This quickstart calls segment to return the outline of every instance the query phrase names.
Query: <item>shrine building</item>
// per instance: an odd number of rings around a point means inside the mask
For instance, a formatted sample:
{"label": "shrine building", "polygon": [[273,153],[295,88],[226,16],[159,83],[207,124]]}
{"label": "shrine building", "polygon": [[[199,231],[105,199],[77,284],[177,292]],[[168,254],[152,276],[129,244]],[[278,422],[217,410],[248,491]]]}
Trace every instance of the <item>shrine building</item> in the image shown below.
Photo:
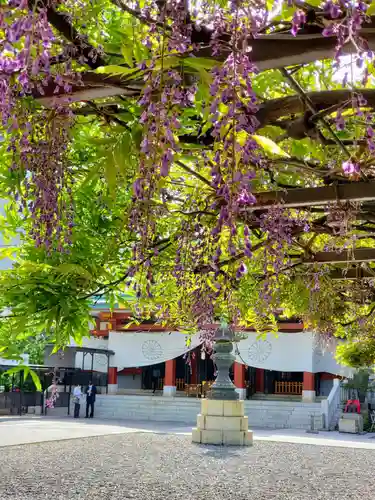
{"label": "shrine building", "polygon": [[[145,321],[137,325],[131,322],[131,313],[119,308],[112,311],[104,304],[98,303],[92,312],[93,324],[89,336],[83,340],[82,346],[78,346],[73,342],[64,352],[51,355],[52,346],[46,353],[45,365],[72,368],[91,373],[90,377],[96,377],[100,392],[115,394],[146,394],[156,388],[156,394],[167,396],[185,395],[204,396],[215,378],[215,367],[209,356],[204,351],[199,333],[193,335],[188,344],[186,335],[156,324],[152,321]],[[333,340],[327,345],[322,344],[319,336],[304,330],[301,321],[279,321],[277,334],[269,333],[261,337],[252,329],[243,330],[243,339],[233,345],[236,359],[230,375],[242,399],[257,397],[300,397],[302,401],[313,402],[318,397],[327,397],[333,387],[333,379],[351,376],[351,370],[338,364],[334,357],[338,340]]]}

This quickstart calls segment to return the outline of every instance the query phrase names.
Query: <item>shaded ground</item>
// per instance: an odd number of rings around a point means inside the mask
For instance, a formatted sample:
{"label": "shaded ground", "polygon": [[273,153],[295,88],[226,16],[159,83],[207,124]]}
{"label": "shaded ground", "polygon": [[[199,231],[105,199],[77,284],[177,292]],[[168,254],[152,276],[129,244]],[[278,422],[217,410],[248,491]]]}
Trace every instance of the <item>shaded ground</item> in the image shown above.
{"label": "shaded ground", "polygon": [[189,436],[147,433],[121,434],[7,447],[1,449],[0,500],[34,500],[46,498],[56,500],[90,499],[95,500],[122,500],[126,499],[145,500],[250,500],[254,499],[333,500],[372,498],[375,490],[375,451],[371,450],[273,442],[256,441],[254,447],[245,449],[197,446],[191,444]]}
{"label": "shaded ground", "polygon": [[[66,417],[10,416],[0,416],[0,447],[24,444],[38,443],[48,441],[58,441],[68,439],[78,439],[99,436],[144,432],[191,436],[191,427],[181,423],[167,422],[101,419],[96,418],[92,419]],[[375,433],[367,433],[363,435],[343,434],[336,432],[327,432],[321,431],[315,435],[302,430],[292,429],[264,429],[254,428],[254,441],[271,441],[301,444],[314,444],[322,446],[328,446],[358,448],[375,450]]]}

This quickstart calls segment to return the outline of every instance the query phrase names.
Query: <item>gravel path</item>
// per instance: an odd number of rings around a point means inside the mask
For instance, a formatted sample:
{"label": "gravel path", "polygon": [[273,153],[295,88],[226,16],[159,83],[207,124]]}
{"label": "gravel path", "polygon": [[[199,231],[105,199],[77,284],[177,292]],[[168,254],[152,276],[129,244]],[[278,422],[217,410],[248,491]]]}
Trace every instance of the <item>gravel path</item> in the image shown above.
{"label": "gravel path", "polygon": [[289,500],[337,500],[374,498],[375,484],[375,451],[268,442],[256,442],[254,447],[246,449],[191,445],[189,437],[168,435],[134,434],[104,436],[56,442],[9,447],[0,449],[0,500],[128,500],[262,500],[266,499]]}

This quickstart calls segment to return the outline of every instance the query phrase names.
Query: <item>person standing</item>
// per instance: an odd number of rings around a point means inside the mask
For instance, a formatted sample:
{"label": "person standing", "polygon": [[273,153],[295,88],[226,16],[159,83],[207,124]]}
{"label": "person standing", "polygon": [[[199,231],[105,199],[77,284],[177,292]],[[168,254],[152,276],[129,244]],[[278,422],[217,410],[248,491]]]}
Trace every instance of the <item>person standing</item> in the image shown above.
{"label": "person standing", "polygon": [[152,372],[152,385],[153,393],[154,395],[158,386],[158,381],[160,377],[160,371],[159,369],[155,367]]}
{"label": "person standing", "polygon": [[80,408],[80,403],[82,395],[81,386],[77,384],[74,388],[73,392],[74,412],[74,418],[79,418]]}
{"label": "person standing", "polygon": [[[85,392],[86,394],[86,418],[93,418],[94,414],[94,404],[96,399],[97,389],[92,383],[92,381],[90,381],[88,386]],[[89,408],[90,410],[90,416],[89,413]]]}

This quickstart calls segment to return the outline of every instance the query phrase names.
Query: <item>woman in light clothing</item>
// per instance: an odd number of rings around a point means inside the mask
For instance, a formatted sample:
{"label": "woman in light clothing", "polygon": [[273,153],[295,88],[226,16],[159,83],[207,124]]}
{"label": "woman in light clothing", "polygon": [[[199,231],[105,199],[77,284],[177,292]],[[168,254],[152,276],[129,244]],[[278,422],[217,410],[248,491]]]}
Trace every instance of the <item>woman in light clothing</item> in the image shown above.
{"label": "woman in light clothing", "polygon": [[80,408],[80,402],[82,395],[81,387],[80,385],[76,385],[76,388],[75,386],[73,392],[74,412],[74,418],[79,418]]}

